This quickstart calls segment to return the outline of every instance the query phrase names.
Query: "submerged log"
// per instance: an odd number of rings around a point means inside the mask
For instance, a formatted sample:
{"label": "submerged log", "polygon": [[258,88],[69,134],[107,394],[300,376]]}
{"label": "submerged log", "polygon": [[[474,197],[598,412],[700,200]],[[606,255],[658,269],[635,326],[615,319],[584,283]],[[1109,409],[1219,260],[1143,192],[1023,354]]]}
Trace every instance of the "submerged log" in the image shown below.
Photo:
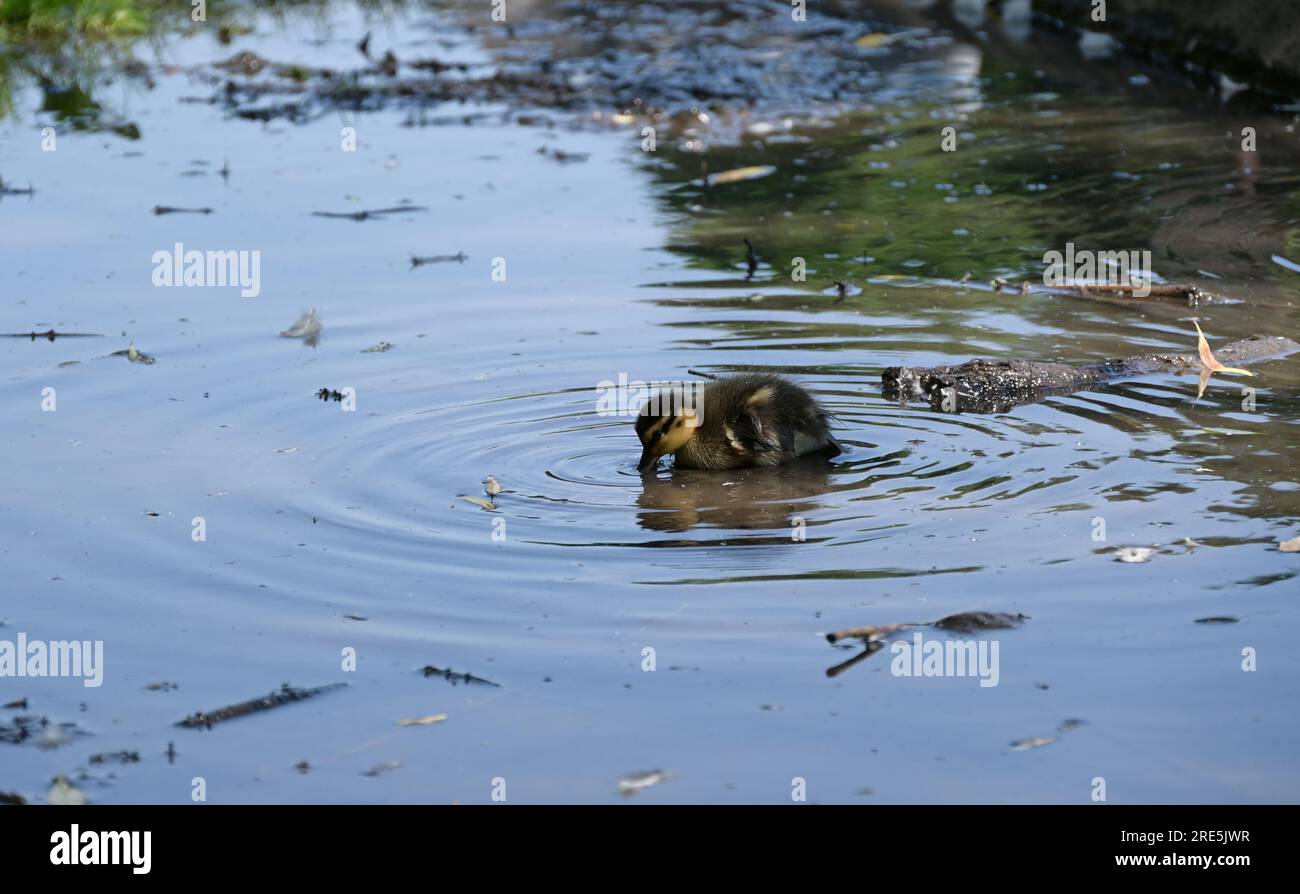
{"label": "submerged log", "polygon": [[[1198,354],[1152,354],[1077,366],[1061,363],[1031,361],[1016,359],[975,359],[957,366],[926,368],[891,367],[882,371],[882,390],[886,399],[904,401],[927,400],[934,409],[946,412],[1001,413],[1023,404],[1035,402],[1049,396],[1069,393],[1114,380],[1153,373],[1181,374],[1203,370]],[[1215,354],[1225,366],[1239,366],[1282,357],[1300,351],[1300,344],[1287,337],[1254,336],[1216,349]]]}

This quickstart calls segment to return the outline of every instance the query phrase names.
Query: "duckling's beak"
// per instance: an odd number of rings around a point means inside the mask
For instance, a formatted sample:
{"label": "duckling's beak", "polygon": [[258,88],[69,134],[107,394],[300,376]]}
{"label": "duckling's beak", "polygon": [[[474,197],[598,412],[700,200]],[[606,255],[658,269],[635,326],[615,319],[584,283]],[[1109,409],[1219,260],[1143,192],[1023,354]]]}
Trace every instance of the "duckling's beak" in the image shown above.
{"label": "duckling's beak", "polygon": [[657,465],[658,461],[662,455],[654,452],[649,446],[644,447],[639,461],[637,467],[638,472],[642,472]]}

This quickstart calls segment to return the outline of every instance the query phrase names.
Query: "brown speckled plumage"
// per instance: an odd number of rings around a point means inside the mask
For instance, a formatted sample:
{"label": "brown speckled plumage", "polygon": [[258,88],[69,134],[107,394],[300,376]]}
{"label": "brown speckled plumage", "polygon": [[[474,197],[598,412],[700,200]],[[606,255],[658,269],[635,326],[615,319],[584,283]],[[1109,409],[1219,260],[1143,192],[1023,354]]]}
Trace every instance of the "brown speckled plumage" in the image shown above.
{"label": "brown speckled plumage", "polygon": [[675,454],[677,468],[724,470],[740,468],[777,466],[816,452],[831,458],[842,451],[830,433],[827,414],[805,389],[782,377],[772,374],[754,373],[724,377],[705,383],[697,402],[700,406],[696,425],[678,401],[666,401],[663,407],[647,407],[637,421],[636,430],[645,447],[640,468],[653,466],[661,455]]}

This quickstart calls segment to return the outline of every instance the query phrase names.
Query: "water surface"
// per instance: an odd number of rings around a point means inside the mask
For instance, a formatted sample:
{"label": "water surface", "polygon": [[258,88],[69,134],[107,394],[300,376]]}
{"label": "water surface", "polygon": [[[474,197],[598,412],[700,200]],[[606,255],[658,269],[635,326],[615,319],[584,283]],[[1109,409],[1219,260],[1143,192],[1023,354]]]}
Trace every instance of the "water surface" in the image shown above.
{"label": "water surface", "polygon": [[[644,96],[663,116],[623,102],[657,78],[636,65],[679,16],[718,16],[705,4],[569,46],[576,7],[539,3],[508,42],[486,25],[465,31],[468,8],[400,10],[391,21],[344,3],[252,20],[256,29],[224,46],[206,29],[139,50],[153,86],[122,78],[95,87],[106,119],[79,132],[63,125],[32,82],[15,81],[14,114],[0,122],[0,175],[37,193],[0,198],[0,329],[103,333],[96,339],[0,339],[2,637],[104,640],[105,684],[4,679],[0,695],[84,733],[55,748],[1,744],[0,787],[41,800],[52,776],[67,774],[96,802],[187,801],[199,775],[212,802],[488,802],[500,776],[512,801],[618,801],[620,776],[661,767],[672,776],[634,801],[789,802],[795,776],[817,802],[1086,802],[1101,775],[1112,801],[1295,801],[1297,560],[1275,546],[1300,532],[1299,374],[1293,360],[1266,364],[1253,381],[1216,377],[1198,402],[1192,379],[1152,375],[987,416],[942,414],[881,399],[880,370],[1001,355],[1084,363],[1131,353],[1194,350],[1193,315],[1214,341],[1297,331],[1296,276],[1269,256],[1300,258],[1295,140],[1289,115],[1206,99],[1175,79],[1118,61],[1102,76],[1063,38],[1034,32],[1027,42],[895,11],[896,27],[934,27],[901,45],[861,52],[852,40],[894,21],[821,20],[815,39],[747,18],[731,26],[714,59],[746,87],[709,98],[707,121],[689,111],[690,41],[659,49],[664,69],[689,73]],[[598,384],[749,368],[785,371],[813,389],[835,414],[846,456],[784,472],[638,474],[630,419],[597,415]],[[606,64],[618,76],[539,110],[516,101],[335,103],[313,93],[311,114],[254,116],[214,63],[246,51],[283,64],[362,66],[353,44],[370,29],[372,52],[524,68],[549,54],[567,78]],[[828,678],[855,650],[828,646],[826,632],[980,610],[1025,613],[1023,627],[998,633],[1001,681],[896,678],[886,651]],[[991,290],[989,280],[1039,278],[1042,254],[1070,240],[1099,249],[1150,250],[1164,280],[1197,283],[1233,300],[1199,308]],[[174,246],[261,251],[262,291],[153,287],[151,255]],[[282,684],[351,683],[346,690],[201,732],[172,727],[179,718],[268,692]],[[831,46],[857,92],[822,97],[826,78],[770,78],[783,56],[823,58]],[[707,189],[699,178],[742,165],[775,165],[771,177]],[[324,324],[315,345],[276,335],[312,306]],[[410,204],[427,208],[358,222],[312,215]],[[473,673],[501,685],[456,685],[418,672],[425,664]],[[1046,735],[1081,719],[1051,746],[1016,752],[1012,741]],[[504,486],[491,512],[471,501],[490,474]],[[356,389],[356,412],[314,397],[319,389]],[[1256,157],[1233,150],[1244,119],[1260,131]],[[1148,563],[1116,562],[1122,545],[1156,547]],[[958,152],[941,151],[938,129],[951,121],[963,135]],[[90,763],[92,754],[138,750],[139,764]],[[110,354],[133,343],[158,361],[144,366]],[[750,278],[741,239],[749,236],[764,262]],[[461,253],[466,259],[411,268],[410,257]],[[211,207],[212,214],[153,215],[153,206]],[[58,151],[41,152],[40,128],[59,126]],[[447,722],[405,729],[397,721],[437,713]],[[647,121],[660,129],[655,153],[640,150]],[[359,150],[341,151],[342,128],[355,127]],[[793,257],[807,260],[807,282],[789,278]],[[1242,384],[1257,388],[1255,410],[1242,409]],[[1241,671],[1244,648],[1258,654],[1258,671]]]}

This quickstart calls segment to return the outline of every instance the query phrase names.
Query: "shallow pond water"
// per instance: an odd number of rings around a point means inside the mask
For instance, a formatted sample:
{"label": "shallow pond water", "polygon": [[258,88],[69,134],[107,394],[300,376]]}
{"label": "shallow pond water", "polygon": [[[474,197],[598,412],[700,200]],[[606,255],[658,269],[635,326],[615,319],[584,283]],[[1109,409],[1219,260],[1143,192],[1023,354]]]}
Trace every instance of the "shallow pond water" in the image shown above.
{"label": "shallow pond water", "polygon": [[[229,46],[202,29],[150,56],[152,89],[128,77],[105,86],[97,99],[141,135],[60,129],[56,152],[41,151],[42,95],[21,82],[0,132],[0,176],[37,192],[0,197],[0,331],[100,332],[103,338],[1,339],[0,637],[103,640],[103,686],[64,679],[0,679],[0,700],[76,728],[43,746],[0,743],[0,788],[40,801],[54,775],[68,775],[95,802],[187,801],[199,776],[211,802],[488,802],[504,779],[509,801],[618,801],[625,774],[662,768],[669,776],[633,801],[789,802],[798,777],[812,802],[1088,801],[1100,775],[1112,801],[1295,801],[1297,559],[1275,545],[1300,533],[1300,374],[1293,359],[1259,366],[1256,380],[1215,377],[1199,402],[1194,379],[1153,375],[989,415],[949,415],[881,398],[880,370],[1001,355],[1081,363],[1142,352],[1195,350],[1194,316],[1216,345],[1255,333],[1295,335],[1297,275],[1269,257],[1299,258],[1296,139],[1289,115],[1230,106],[1120,61],[1098,76],[1052,34],[1021,43],[940,23],[908,44],[849,57],[879,75],[856,96],[793,118],[775,87],[745,113],[675,116],[654,153],[642,152],[640,124],[610,121],[621,106],[545,109],[546,127],[508,101],[342,109],[324,103],[303,119],[241,117],[213,64],[243,50],[286,64],[353,59],[358,35],[372,29],[372,54],[423,52],[475,66],[542,50],[464,26],[464,8],[376,16],[338,3],[306,19],[261,17]],[[813,389],[834,413],[845,456],[781,472],[637,474],[631,418],[598,414],[601,382],[668,380],[753,367],[788,372]],[[999,682],[893,676],[888,651],[827,675],[861,650],[828,645],[824,634],[847,627],[929,621],[967,610],[1024,613],[1023,626],[974,636],[999,643]],[[1043,253],[1070,240],[1098,248],[1152,250],[1157,274],[1233,298],[1206,307],[991,290],[989,280],[1039,278]],[[191,248],[260,251],[262,290],[154,287],[154,252]],[[348,688],[204,731],[173,727],[184,716],[255,697],[287,682]],[[706,189],[701,177],[750,164],[776,166],[767,177]],[[277,335],[314,306],[323,332],[310,343]],[[313,215],[409,205],[423,208],[358,221]],[[884,23],[839,23],[818,39],[845,42]],[[1244,120],[1259,130],[1258,158],[1231,149]],[[483,677],[498,687],[423,676],[426,664]],[[540,3],[530,40],[562,44]],[[953,120],[964,135],[956,153],[940,150],[938,129]],[[1149,562],[1117,562],[1120,546],[1154,547]],[[315,396],[320,389],[354,389],[355,409]],[[478,504],[487,475],[503,486],[490,509]],[[751,237],[763,263],[748,277],[743,237]],[[118,751],[139,752],[139,763],[91,762]],[[636,84],[622,46],[607,61]],[[133,343],[154,365],[110,355]],[[211,214],[153,214],[153,207],[211,208]],[[399,720],[441,713],[446,722],[402,727]],[[787,274],[793,257],[807,260],[806,283]],[[340,150],[345,127],[356,128],[357,152]],[[410,256],[463,255],[413,268]]]}

